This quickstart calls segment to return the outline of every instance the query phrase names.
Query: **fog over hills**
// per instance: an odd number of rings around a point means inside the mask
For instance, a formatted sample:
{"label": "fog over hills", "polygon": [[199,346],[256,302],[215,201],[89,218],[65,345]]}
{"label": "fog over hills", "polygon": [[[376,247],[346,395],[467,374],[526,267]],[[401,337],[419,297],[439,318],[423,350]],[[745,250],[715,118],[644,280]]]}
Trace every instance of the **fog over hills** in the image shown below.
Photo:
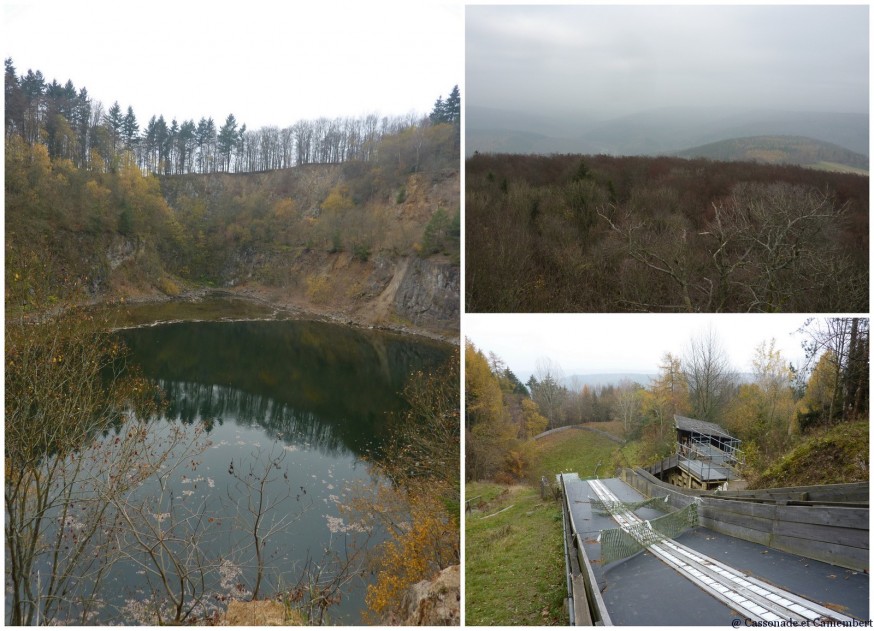
{"label": "fog over hills", "polygon": [[869,6],[828,5],[690,5],[676,6],[606,5],[484,5],[467,7],[465,25],[466,110],[467,152],[602,153],[616,155],[665,155],[722,140],[755,136],[801,136],[837,145],[868,156],[869,70]]}
{"label": "fog over hills", "polygon": [[[571,391],[578,391],[585,386],[594,389],[610,386],[617,387],[626,383],[637,384],[645,388],[649,388],[652,381],[659,376],[654,373],[622,372],[616,373],[606,373],[574,374],[563,378],[559,383]],[[751,372],[735,372],[738,384],[751,383],[755,377]],[[523,371],[516,374],[526,385],[533,373],[529,371]]]}
{"label": "fog over hills", "polygon": [[[626,382],[635,383],[648,388],[651,382],[658,375],[654,373],[626,372],[619,372],[615,373],[597,373],[575,374],[561,378],[559,383],[571,391],[578,391],[587,385],[590,389],[595,389],[608,386],[616,387]],[[525,385],[535,373],[530,370],[524,370],[515,374]]]}
{"label": "fog over hills", "polygon": [[598,374],[576,374],[565,378],[562,382],[569,390],[576,391],[585,386],[593,389],[605,386],[618,386],[626,382],[635,383],[645,387],[649,387],[651,381],[658,376],[655,374],[635,373],[602,373]]}
{"label": "fog over hills", "polygon": [[836,145],[867,157],[869,152],[869,118],[867,114],[824,112],[798,112],[758,109],[664,107],[608,119],[598,119],[590,115],[529,115],[521,111],[501,110],[470,105],[466,109],[466,153],[471,156],[474,151],[510,153],[570,153],[624,155],[674,155],[687,149],[720,141],[753,136],[798,136]]}

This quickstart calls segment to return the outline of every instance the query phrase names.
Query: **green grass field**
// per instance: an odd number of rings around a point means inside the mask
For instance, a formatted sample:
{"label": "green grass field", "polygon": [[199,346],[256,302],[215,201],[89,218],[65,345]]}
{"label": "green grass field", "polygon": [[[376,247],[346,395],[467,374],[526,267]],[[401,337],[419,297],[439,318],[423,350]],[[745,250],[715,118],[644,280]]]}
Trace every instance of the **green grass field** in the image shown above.
{"label": "green grass field", "polygon": [[[567,625],[568,619],[564,607],[566,588],[560,504],[554,499],[541,499],[539,487],[523,485],[509,486],[483,482],[466,484],[466,498],[473,498],[474,511],[465,515],[465,579],[466,583],[465,618],[467,625],[524,625],[528,626]],[[614,456],[620,445],[600,435],[585,430],[567,430],[538,440],[535,445],[532,477],[545,476],[551,481],[558,472],[577,472],[583,478],[593,476],[597,467],[599,476],[608,477],[613,474]]]}
{"label": "green grass field", "polygon": [[466,485],[466,497],[483,496],[473,503],[480,508],[466,514],[465,525],[466,540],[465,577],[465,620],[467,625],[517,625],[536,626],[569,624],[563,605],[566,591],[560,506],[554,499],[541,500],[538,489],[528,486],[508,486],[489,483],[471,483]]}

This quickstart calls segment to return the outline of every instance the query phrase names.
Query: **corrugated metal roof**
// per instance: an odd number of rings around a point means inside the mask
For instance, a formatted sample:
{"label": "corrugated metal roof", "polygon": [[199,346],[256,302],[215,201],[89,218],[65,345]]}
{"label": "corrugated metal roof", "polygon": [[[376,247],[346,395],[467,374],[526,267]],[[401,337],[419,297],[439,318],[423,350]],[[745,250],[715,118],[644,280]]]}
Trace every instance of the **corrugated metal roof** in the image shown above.
{"label": "corrugated metal roof", "polygon": [[719,425],[715,423],[694,419],[678,415],[675,415],[675,425],[677,429],[684,431],[688,431],[710,436],[718,436],[738,440]]}

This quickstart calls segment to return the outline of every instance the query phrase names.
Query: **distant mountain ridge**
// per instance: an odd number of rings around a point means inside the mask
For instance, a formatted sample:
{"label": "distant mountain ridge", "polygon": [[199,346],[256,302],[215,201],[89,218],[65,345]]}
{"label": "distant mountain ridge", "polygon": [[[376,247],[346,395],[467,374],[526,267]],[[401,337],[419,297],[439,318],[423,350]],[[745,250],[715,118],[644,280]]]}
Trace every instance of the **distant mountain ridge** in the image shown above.
{"label": "distant mountain ridge", "polygon": [[549,116],[542,114],[529,115],[525,113],[469,105],[465,110],[466,151],[469,156],[475,151],[517,153],[570,153],[624,155],[673,155],[688,148],[729,139],[759,136],[798,136],[833,144],[864,156],[868,155],[869,118],[867,113],[795,112],[747,109],[680,107],[662,108],[606,119],[598,119],[583,112]]}
{"label": "distant mountain ridge", "polygon": [[651,381],[657,377],[657,374],[639,373],[600,373],[596,374],[576,374],[565,378],[561,384],[571,389],[578,387],[587,386],[590,388],[595,388],[607,386],[618,386],[625,382],[636,383],[644,387],[648,387]]}
{"label": "distant mountain ridge", "polygon": [[753,136],[719,141],[679,151],[675,155],[686,158],[704,158],[723,161],[752,161],[773,164],[792,164],[832,170],[861,171],[868,172],[869,162],[867,157],[837,145],[802,136]]}
{"label": "distant mountain ridge", "polygon": [[[575,374],[562,379],[560,384],[573,391],[587,385],[590,389],[612,386],[617,387],[627,382],[635,383],[645,388],[649,388],[651,384],[659,375],[655,373],[644,373],[631,372],[627,373],[605,373]],[[755,377],[751,372],[736,372],[735,376],[740,384],[750,383],[754,381]],[[526,377],[525,382],[526,384],[531,375],[526,373],[521,373]]]}

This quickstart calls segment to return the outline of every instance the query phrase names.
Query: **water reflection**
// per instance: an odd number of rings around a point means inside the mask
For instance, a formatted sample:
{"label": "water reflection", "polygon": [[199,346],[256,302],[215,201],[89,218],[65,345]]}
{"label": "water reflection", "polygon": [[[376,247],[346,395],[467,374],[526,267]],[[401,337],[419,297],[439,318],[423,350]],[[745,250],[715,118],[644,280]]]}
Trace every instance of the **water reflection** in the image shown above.
{"label": "water reflection", "polygon": [[344,437],[338,434],[335,424],[327,422],[314,413],[279,403],[273,398],[221,386],[158,380],[158,384],[167,397],[169,403],[165,411],[166,418],[188,424],[202,423],[210,433],[227,422],[244,427],[260,427],[269,439],[290,444],[313,446],[326,455],[334,455],[350,451]]}
{"label": "water reflection", "polygon": [[119,333],[132,351],[132,361],[163,388],[168,400],[167,416],[188,423],[201,420],[207,424],[221,424],[231,419],[242,425],[259,424],[273,438],[288,441],[300,440],[331,452],[344,448],[359,456],[384,435],[392,415],[404,409],[400,394],[409,375],[416,370],[435,368],[448,356],[448,345],[381,332],[361,330],[324,323],[282,321],[278,322],[237,322],[181,323],[124,331]]}

